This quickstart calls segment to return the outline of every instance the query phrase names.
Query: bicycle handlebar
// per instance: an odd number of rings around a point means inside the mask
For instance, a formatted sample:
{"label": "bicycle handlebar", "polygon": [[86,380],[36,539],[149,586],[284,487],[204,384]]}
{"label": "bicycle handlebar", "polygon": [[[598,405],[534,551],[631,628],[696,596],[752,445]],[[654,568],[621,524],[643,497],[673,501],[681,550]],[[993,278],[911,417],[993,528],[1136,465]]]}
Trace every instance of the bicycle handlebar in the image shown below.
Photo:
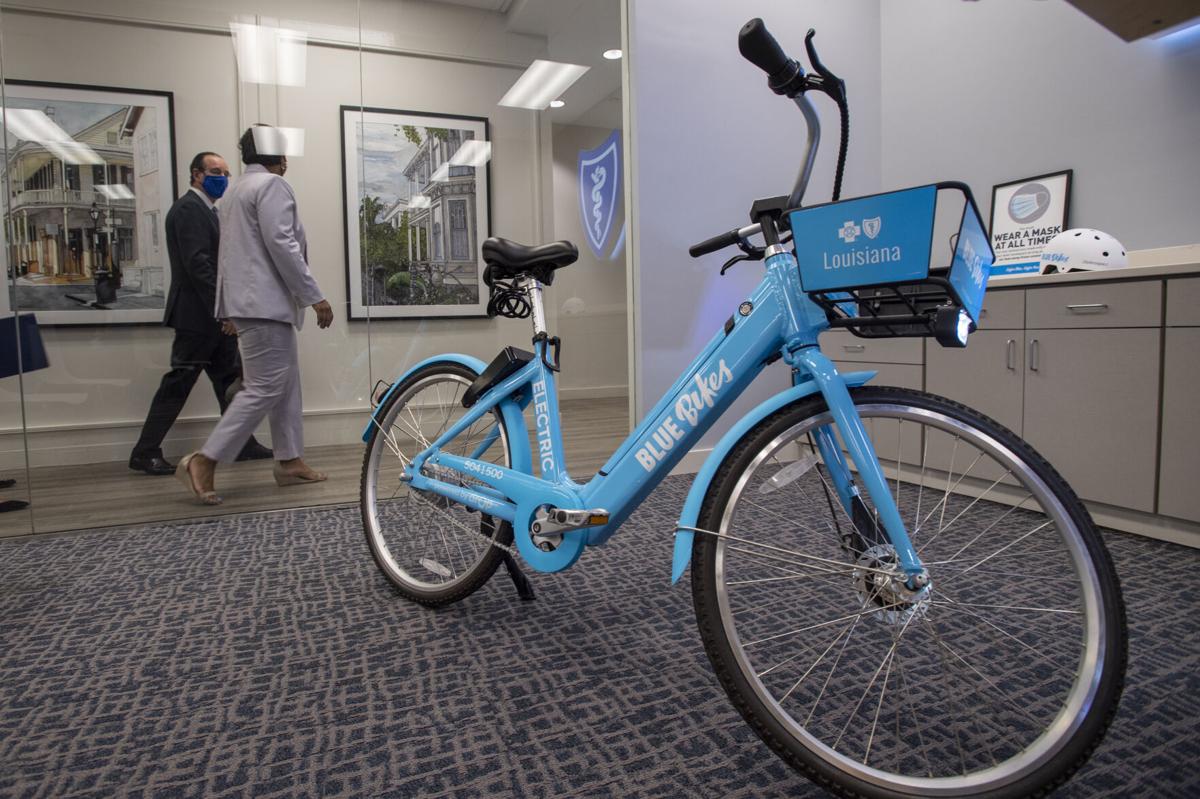
{"label": "bicycle handlebar", "polygon": [[[753,18],[739,30],[739,52],[749,61],[768,74],[768,87],[778,94],[789,96],[804,115],[808,134],[800,170],[786,206],[793,208],[800,207],[811,175],[820,141],[820,120],[805,92],[814,89],[824,92],[836,101],[842,114],[842,139],[833,195],[834,201],[839,200],[848,131],[844,82],[821,64],[812,41],[815,31],[809,31],[804,44],[816,73],[808,76],[798,62],[787,55],[760,18]],[[753,225],[748,228],[728,231],[689,247],[691,257],[698,257],[745,241],[746,236],[761,231],[760,225]]]}
{"label": "bicycle handlebar", "polygon": [[793,66],[798,67],[796,63],[786,55],[774,37],[767,29],[761,18],[753,18],[743,26],[739,33],[739,50],[742,56],[771,76]]}
{"label": "bicycle handlebar", "polygon": [[689,254],[693,257],[699,257],[725,248],[731,245],[740,243],[761,232],[761,224],[753,224],[739,229],[734,229],[718,235],[694,245],[689,248]]}
{"label": "bicycle handlebar", "polygon": [[704,241],[691,246],[688,253],[694,258],[718,251],[736,243],[739,239],[738,230],[734,229],[710,238]]}

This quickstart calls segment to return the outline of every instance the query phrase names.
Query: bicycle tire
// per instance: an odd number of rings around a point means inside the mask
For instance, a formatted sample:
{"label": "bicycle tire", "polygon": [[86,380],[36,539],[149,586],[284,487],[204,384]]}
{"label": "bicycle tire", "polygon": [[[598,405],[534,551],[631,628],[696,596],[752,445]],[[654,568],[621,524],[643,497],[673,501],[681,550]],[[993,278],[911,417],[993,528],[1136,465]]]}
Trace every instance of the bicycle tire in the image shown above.
{"label": "bicycle tire", "polygon": [[[1128,638],[1119,584],[1109,556],[1084,506],[1052,467],[1013,432],[961,404],[925,392],[869,386],[851,392],[875,442],[891,488],[933,582],[924,600],[905,599],[883,575],[895,565],[894,553],[875,545],[868,554],[844,546],[863,523],[839,513],[828,469],[808,435],[831,421],[823,397],[807,397],[772,414],[741,438],[715,475],[700,511],[698,532],[691,561],[694,609],[706,652],[723,688],[748,724],[785,761],[836,795],[876,797],[959,796],[1042,797],[1067,780],[1093,752],[1114,716],[1124,680]],[[927,478],[939,480],[946,479],[940,510],[920,510]],[[981,453],[963,473],[954,473],[960,444]],[[1003,469],[975,472],[981,454]],[[771,552],[761,546],[800,540],[807,551],[788,545]],[[766,635],[774,618],[784,624],[781,635]],[[835,675],[853,688],[830,687]],[[774,493],[770,508],[756,502]],[[895,441],[895,458],[883,455]]]}
{"label": "bicycle tire", "polygon": [[[513,543],[511,525],[434,495],[417,492],[399,479],[405,462],[467,411],[461,404],[462,394],[478,374],[456,361],[438,361],[419,369],[392,393],[375,418],[364,455],[360,492],[360,506],[365,537],[376,565],[400,595],[429,607],[443,606],[464,599],[485,584],[502,561],[504,552],[494,544],[507,547]],[[442,451],[485,459],[508,467],[511,463],[508,434],[500,414],[494,410],[445,445]],[[499,436],[484,455],[472,455],[493,423],[499,426]],[[446,474],[441,477],[469,484],[464,475]]]}

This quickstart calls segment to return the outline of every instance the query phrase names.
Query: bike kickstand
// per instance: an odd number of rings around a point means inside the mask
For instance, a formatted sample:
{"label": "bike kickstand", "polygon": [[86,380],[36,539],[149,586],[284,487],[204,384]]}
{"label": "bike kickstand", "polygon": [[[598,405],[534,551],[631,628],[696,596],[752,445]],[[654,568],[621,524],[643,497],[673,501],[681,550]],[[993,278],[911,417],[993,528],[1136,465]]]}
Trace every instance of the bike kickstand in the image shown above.
{"label": "bike kickstand", "polygon": [[517,562],[509,552],[503,552],[502,555],[503,562],[521,600],[529,601],[537,599],[532,584],[520,568]]}

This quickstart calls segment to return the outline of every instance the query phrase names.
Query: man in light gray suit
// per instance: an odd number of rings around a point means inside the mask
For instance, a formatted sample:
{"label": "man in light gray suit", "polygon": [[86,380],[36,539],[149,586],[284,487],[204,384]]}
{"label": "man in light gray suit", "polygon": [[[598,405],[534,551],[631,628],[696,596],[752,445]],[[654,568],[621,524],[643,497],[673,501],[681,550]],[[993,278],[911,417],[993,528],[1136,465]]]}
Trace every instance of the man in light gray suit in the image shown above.
{"label": "man in light gray suit", "polygon": [[254,126],[241,137],[240,146],[246,170],[227,193],[219,215],[222,232],[218,258],[215,315],[230,332],[236,331],[243,365],[243,385],[201,450],[181,459],[176,474],[202,504],[220,504],[214,485],[216,463],[233,461],[262,418],[269,419],[276,462],[273,475],[280,486],[324,481],[326,476],[303,463],[302,404],[296,332],[303,324],[306,306],[314,308],[319,328],[328,328],[334,319],[332,310],[308,268],[305,232],[298,216],[294,191],[283,178],[288,161],[272,143],[279,140],[279,131],[268,126]]}

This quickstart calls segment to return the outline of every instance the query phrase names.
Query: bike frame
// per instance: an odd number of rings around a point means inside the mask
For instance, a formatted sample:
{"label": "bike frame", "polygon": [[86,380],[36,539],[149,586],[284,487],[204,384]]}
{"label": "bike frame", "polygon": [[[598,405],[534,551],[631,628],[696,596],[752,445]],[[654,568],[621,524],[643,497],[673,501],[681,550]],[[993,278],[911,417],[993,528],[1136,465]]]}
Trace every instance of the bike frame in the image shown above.
{"label": "bike frame", "polygon": [[[910,542],[867,433],[853,405],[845,379],[819,349],[816,338],[829,324],[824,312],[802,292],[794,256],[780,245],[769,248],[764,279],[591,480],[581,485],[572,480],[566,472],[554,371],[546,365],[547,342],[535,339],[535,359],[481,395],[466,414],[411,460],[404,477],[414,489],[438,495],[513,524],[518,549],[531,566],[541,571],[559,571],[572,565],[586,546],[603,544],[767,365],[780,357],[792,367],[796,385],[811,384],[827,401],[842,444],[840,448],[828,427],[819,428],[816,437],[837,495],[848,514],[858,493],[855,477],[841,450],[847,451],[907,574],[918,575],[923,569]],[[512,423],[511,407],[522,408],[531,403],[534,411],[536,450],[514,457],[514,464],[538,464],[540,476],[478,459],[500,436],[497,424],[468,458],[441,451],[441,447],[494,409],[511,409],[501,417]],[[547,507],[607,510],[610,520],[601,526],[563,532],[561,543],[549,553],[536,547],[528,533],[538,511]],[[458,472],[484,485],[459,486],[421,472],[426,464]],[[528,447],[525,430],[507,430],[512,448]],[[531,278],[536,302],[540,305],[540,287]]]}

